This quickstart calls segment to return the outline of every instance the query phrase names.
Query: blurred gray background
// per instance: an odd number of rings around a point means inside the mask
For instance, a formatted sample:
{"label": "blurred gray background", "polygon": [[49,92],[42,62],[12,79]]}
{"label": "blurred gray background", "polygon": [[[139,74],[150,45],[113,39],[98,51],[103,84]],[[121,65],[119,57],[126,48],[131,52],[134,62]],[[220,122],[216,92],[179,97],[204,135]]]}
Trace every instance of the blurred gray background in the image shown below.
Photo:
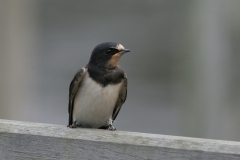
{"label": "blurred gray background", "polygon": [[132,51],[124,55],[120,61],[120,65],[128,75],[128,97],[118,116],[114,125],[118,130],[184,136],[240,141],[240,35],[240,0],[234,0],[144,0],[112,1],[108,0],[96,1],[81,1],[73,0],[69,1],[51,0],[46,1],[34,0],[0,0],[0,119],[6,119],[67,125],[68,119],[68,89],[70,82],[77,71],[88,63],[92,50],[97,44],[108,41],[118,42]]}

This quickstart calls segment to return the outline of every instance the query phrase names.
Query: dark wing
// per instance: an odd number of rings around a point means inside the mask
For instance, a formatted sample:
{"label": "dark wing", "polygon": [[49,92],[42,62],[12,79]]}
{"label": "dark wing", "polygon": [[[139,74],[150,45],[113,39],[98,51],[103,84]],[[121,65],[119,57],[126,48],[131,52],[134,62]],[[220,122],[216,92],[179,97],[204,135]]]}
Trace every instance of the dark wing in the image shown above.
{"label": "dark wing", "polygon": [[118,99],[115,107],[113,111],[113,117],[112,115],[113,120],[115,120],[122,106],[126,99],[127,95],[127,77],[125,73],[124,75],[123,84],[119,94],[119,98]]}
{"label": "dark wing", "polygon": [[73,110],[74,102],[75,97],[80,85],[83,78],[87,70],[87,69],[88,68],[84,67],[78,71],[75,75],[73,79],[70,84],[69,91],[69,103],[68,107],[69,119],[69,125],[72,125],[73,124],[72,119]]}

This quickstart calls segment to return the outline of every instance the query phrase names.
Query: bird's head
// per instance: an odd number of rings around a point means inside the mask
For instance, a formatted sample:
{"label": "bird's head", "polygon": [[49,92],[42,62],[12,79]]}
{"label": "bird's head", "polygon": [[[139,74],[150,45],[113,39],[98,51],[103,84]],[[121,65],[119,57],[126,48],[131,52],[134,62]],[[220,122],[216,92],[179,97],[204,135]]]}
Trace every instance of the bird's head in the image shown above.
{"label": "bird's head", "polygon": [[129,49],[125,49],[121,44],[113,42],[106,42],[98,45],[93,49],[91,57],[89,63],[89,65],[93,65],[99,67],[114,68],[117,66],[120,59],[123,54],[130,51]]}

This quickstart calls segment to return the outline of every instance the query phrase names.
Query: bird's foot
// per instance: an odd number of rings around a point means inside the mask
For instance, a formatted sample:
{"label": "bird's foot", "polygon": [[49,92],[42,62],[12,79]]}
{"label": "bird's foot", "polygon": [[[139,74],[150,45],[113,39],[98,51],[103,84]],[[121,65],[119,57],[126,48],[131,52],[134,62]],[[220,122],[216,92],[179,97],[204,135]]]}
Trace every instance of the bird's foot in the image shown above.
{"label": "bird's foot", "polygon": [[108,130],[112,131],[116,131],[116,128],[112,125],[110,125],[108,129]]}
{"label": "bird's foot", "polygon": [[108,126],[108,130],[115,131],[117,129],[112,125],[114,121],[112,119],[108,119],[107,123],[109,127]]}
{"label": "bird's foot", "polygon": [[67,125],[67,127],[72,128],[77,128],[78,126],[76,122],[76,121],[71,125]]}

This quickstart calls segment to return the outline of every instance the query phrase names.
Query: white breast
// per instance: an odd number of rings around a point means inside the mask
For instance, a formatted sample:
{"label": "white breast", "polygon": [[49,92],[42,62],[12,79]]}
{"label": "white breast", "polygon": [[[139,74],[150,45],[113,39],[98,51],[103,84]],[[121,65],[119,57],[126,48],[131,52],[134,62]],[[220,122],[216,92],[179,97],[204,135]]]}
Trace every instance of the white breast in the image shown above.
{"label": "white breast", "polygon": [[83,79],[82,83],[77,93],[74,101],[73,116],[73,122],[77,120],[77,124],[83,126],[81,127],[97,128],[101,127],[107,124],[107,120],[111,118],[112,119],[113,110],[116,104],[119,94],[120,89],[122,85],[122,82],[118,84],[113,85],[109,85],[105,87],[101,86],[89,77],[88,73],[87,72]]}

